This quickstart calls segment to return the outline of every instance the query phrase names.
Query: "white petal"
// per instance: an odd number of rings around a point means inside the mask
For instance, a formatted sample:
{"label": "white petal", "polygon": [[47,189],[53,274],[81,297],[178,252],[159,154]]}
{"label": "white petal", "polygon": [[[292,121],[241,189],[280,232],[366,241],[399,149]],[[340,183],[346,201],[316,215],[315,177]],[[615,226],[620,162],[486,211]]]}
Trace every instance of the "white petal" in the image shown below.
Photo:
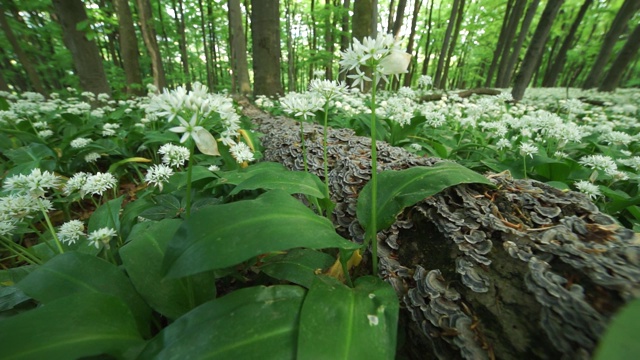
{"label": "white petal", "polygon": [[219,156],[220,154],[218,150],[217,142],[211,133],[209,133],[206,129],[202,128],[195,131],[194,134],[194,139],[196,143],[198,149],[204,154],[215,156]]}
{"label": "white petal", "polygon": [[379,64],[382,69],[382,74],[388,75],[406,73],[411,60],[411,55],[407,53],[398,51],[394,51],[387,56],[382,59]]}

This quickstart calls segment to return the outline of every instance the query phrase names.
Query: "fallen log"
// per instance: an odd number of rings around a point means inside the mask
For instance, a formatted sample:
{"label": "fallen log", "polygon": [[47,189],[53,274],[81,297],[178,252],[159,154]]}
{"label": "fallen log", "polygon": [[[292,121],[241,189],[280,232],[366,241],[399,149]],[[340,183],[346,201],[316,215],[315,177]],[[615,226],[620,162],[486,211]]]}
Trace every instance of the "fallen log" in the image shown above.
{"label": "fallen log", "polygon": [[[408,315],[413,358],[470,359],[529,359],[590,358],[612,315],[624,304],[640,295],[640,239],[632,231],[621,226],[611,217],[603,213],[585,196],[576,192],[562,191],[537,181],[512,179],[507,173],[485,175],[495,184],[496,188],[475,184],[454,186],[405,210],[392,227],[378,234],[380,275],[394,287]],[[356,204],[358,193],[370,178],[370,139],[356,136],[350,129],[328,129],[328,165],[336,228],[338,232],[354,241],[362,241],[364,232],[356,218]],[[283,117],[272,117],[243,100],[243,113],[252,119],[261,133],[265,160],[279,162],[293,170],[303,170],[298,123]],[[378,169],[383,170],[398,170],[416,166],[430,166],[443,160],[417,156],[385,143],[378,143]],[[322,126],[304,123],[304,134],[310,171],[323,178]]]}
{"label": "fallen log", "polygon": [[[476,89],[471,89],[460,91],[455,94],[462,98],[467,98],[474,94],[481,95],[497,95],[502,94],[500,90],[485,88],[474,88]],[[445,94],[439,93],[434,94],[425,95],[420,98],[420,102],[436,101],[441,100]]]}

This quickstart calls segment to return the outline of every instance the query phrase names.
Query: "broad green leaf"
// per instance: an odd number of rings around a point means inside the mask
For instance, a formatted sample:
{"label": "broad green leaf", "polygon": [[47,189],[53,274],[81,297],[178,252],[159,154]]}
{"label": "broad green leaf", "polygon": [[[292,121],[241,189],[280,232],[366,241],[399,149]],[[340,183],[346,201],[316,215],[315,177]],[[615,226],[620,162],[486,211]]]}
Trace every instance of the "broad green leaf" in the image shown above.
{"label": "broad green leaf", "polygon": [[191,214],[190,218],[185,221],[169,244],[166,253],[163,267],[169,277],[177,277],[190,275],[209,270],[226,268],[240,263],[261,254],[301,247],[316,249],[333,247],[344,248],[356,248],[360,245],[348,241],[337,235],[331,222],[325,218],[319,216],[289,195],[279,190],[272,190],[255,199],[205,207]]}
{"label": "broad green leaf", "polygon": [[93,256],[76,252],[67,252],[53,258],[43,265],[39,267],[16,285],[28,295],[45,305],[51,302],[74,294],[95,293],[114,296],[122,300],[130,309],[137,321],[139,328],[143,334],[148,330],[150,311],[149,307],[142,299],[124,273],[116,266],[103,260]]}
{"label": "broad green leaf", "polygon": [[264,260],[264,264],[260,266],[260,270],[272,277],[282,280],[286,280],[303,286],[309,288],[316,276],[315,273],[319,270],[324,270],[328,268],[335,262],[335,258],[325,253],[309,249],[293,249],[285,254],[273,256]]}
{"label": "broad green leaf", "polygon": [[326,276],[319,276],[314,281],[304,301],[301,314],[297,359],[344,359],[352,360],[393,359],[396,351],[396,341],[399,306],[397,296],[392,287],[377,277],[371,276],[360,277],[355,282],[355,288],[350,288],[334,279]]}
{"label": "broad green leaf", "polygon": [[594,359],[599,360],[623,360],[640,358],[640,343],[638,340],[638,332],[640,332],[640,324],[638,320],[640,317],[640,299],[636,299],[623,307],[613,318],[608,328],[601,339],[595,354]]}
{"label": "broad green leaf", "polygon": [[305,293],[304,289],[297,286],[280,285],[269,287],[251,287],[235,291],[225,296],[206,303],[184,315],[168,326],[149,342],[139,358],[159,360],[170,359],[256,359],[271,359],[278,360],[295,358],[300,309]]}
{"label": "broad green leaf", "polygon": [[234,195],[243,190],[268,189],[278,189],[286,191],[289,194],[301,194],[310,195],[320,199],[325,197],[322,190],[324,186],[321,180],[316,176],[306,172],[283,170],[269,170],[257,172],[251,177],[238,184],[228,195]]}
{"label": "broad green leaf", "polygon": [[18,288],[14,286],[0,286],[0,312],[2,312],[13,309],[16,306],[22,303],[31,299],[30,297],[26,295],[23,291]]}
{"label": "broad green leaf", "polygon": [[59,359],[75,359],[94,355],[109,354],[119,357],[130,348],[143,342],[130,311],[120,299],[108,295],[96,293],[79,293],[52,301],[43,306],[0,321],[0,352],[4,360]]}
{"label": "broad green leaf", "polygon": [[119,216],[124,196],[120,196],[105,203],[100,205],[92,214],[89,220],[87,229],[88,233],[104,227],[108,227],[119,231],[120,227],[120,221]]}
{"label": "broad green leaf", "polygon": [[[385,171],[379,174],[378,178],[377,217],[377,231],[387,228],[394,223],[397,215],[406,207],[410,206],[451,186],[466,183],[479,183],[493,186],[491,182],[483,176],[461,165],[451,162],[441,162],[429,167],[415,167],[399,171]],[[357,218],[366,230],[371,221],[372,191],[371,181],[369,182],[360,193],[357,206]]]}
{"label": "broad green leaf", "polygon": [[158,222],[144,222],[135,226],[125,246],[120,249],[120,255],[127,272],[136,289],[149,305],[156,311],[170,319],[176,319],[198,305],[214,298],[216,293],[215,278],[212,272],[200,273],[189,278],[175,279],[163,279],[161,268],[167,244],[176,232],[182,221],[177,219],[171,219]]}
{"label": "broad green leaf", "polygon": [[52,171],[55,166],[55,160],[57,156],[55,152],[45,145],[37,143],[31,143],[27,146],[24,146],[20,148],[6,151],[3,155],[7,157],[15,165],[5,176],[7,177],[18,174],[29,174],[32,169],[39,168]]}
{"label": "broad green leaf", "polygon": [[246,180],[254,176],[263,172],[270,171],[287,171],[285,167],[281,164],[272,162],[259,162],[261,163],[254,164],[248,167],[242,169],[220,172],[216,173],[221,177],[217,182],[218,185],[226,184],[237,185]]}

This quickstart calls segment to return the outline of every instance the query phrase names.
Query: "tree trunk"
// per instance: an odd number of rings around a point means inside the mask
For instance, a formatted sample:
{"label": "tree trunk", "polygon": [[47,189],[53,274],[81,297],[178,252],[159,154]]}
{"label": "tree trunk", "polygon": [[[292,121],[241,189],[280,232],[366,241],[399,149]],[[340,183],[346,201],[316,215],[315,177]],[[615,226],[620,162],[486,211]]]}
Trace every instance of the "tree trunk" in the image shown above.
{"label": "tree trunk", "polygon": [[[361,41],[368,36],[373,36],[372,31],[372,27],[375,22],[373,18],[374,8],[374,0],[355,0],[352,21],[352,37]],[[365,92],[369,91],[371,87],[371,82],[365,82],[363,88]],[[371,70],[368,69],[364,72],[369,76]]]}
{"label": "tree trunk", "polygon": [[0,10],[0,26],[5,34],[6,37],[10,44],[20,63],[26,72],[32,86],[35,91],[46,96],[47,94],[42,83],[41,79],[36,70],[31,60],[23,50],[15,36],[9,24],[5,15],[4,10]]}
{"label": "tree trunk", "polygon": [[[285,7],[286,30],[287,34],[286,42],[287,48],[287,74],[288,92],[296,91],[296,82],[295,51],[294,51],[292,31],[292,20],[291,0],[286,0]],[[294,13],[296,10],[294,7]]]}
{"label": "tree trunk", "polygon": [[[166,28],[164,21],[164,9],[162,3],[158,1],[157,12],[160,25],[160,29],[162,36],[162,44],[164,53],[166,57],[166,62],[169,75],[174,73],[174,65],[173,61],[172,56],[167,56],[167,54],[171,54],[169,40],[167,35]],[[172,83],[167,85],[173,85]]]}
{"label": "tree trunk", "polygon": [[640,0],[625,0],[613,21],[609,30],[606,35],[596,59],[583,85],[583,89],[588,89],[596,87],[607,64],[610,58],[615,45],[620,36],[626,28],[628,22],[640,7]]}
{"label": "tree trunk", "polygon": [[172,0],[172,5],[174,13],[174,18],[178,34],[178,42],[180,53],[180,57],[182,65],[183,75],[183,83],[187,89],[191,89],[191,83],[190,66],[189,62],[188,55],[186,40],[186,27],[184,17],[184,11],[183,0],[178,0],[177,5],[175,0]]}
{"label": "tree trunk", "polygon": [[505,39],[507,35],[506,33],[506,29],[508,25],[515,0],[508,0],[506,7],[505,14],[503,20],[496,47],[493,52],[492,60],[489,67],[487,76],[485,82],[485,87],[490,87],[493,82],[493,77],[495,72],[501,55],[506,44]]}
{"label": "tree trunk", "polygon": [[253,50],[254,90],[254,95],[264,95],[268,96],[283,95],[283,90],[281,81],[280,58],[280,36],[279,13],[279,0],[260,0],[252,3],[251,19],[251,23]]}
{"label": "tree trunk", "polygon": [[198,0],[198,4],[200,15],[201,24],[200,25],[202,33],[202,39],[203,51],[205,55],[206,78],[206,82],[209,89],[213,89],[213,83],[212,66],[211,55],[208,49],[207,26],[206,26],[204,9],[203,5],[202,0]]}
{"label": "tree trunk", "polygon": [[637,54],[640,47],[640,24],[638,24],[628,38],[624,45],[624,46],[617,56],[610,68],[602,83],[598,89],[598,91],[614,91],[618,86],[624,72]]}
{"label": "tree trunk", "polygon": [[325,61],[325,78],[329,80],[333,80],[333,55],[335,51],[334,38],[333,33],[335,27],[331,20],[333,15],[331,0],[325,0],[325,7],[324,20],[325,30],[324,39],[326,54],[327,57]]}
{"label": "tree trunk", "polygon": [[506,29],[505,41],[505,45],[503,48],[497,70],[498,72],[496,83],[496,87],[502,88],[508,86],[505,78],[507,77],[506,71],[510,53],[513,49],[512,45],[519,25],[526,6],[527,0],[516,0],[516,2],[511,13],[510,19]]}
{"label": "tree trunk", "polygon": [[77,24],[88,20],[82,0],[53,0],[53,4],[61,26],[63,31],[63,38],[65,45],[71,53],[76,71],[80,81],[80,85],[84,91],[92,92],[96,95],[102,93],[111,94],[111,90],[108,84],[99,50],[95,42],[87,39],[84,33],[77,30]]}
{"label": "tree trunk", "polygon": [[393,26],[391,30],[391,33],[396,37],[399,35],[405,15],[404,15],[407,2],[407,0],[399,0],[398,2],[396,15],[395,17],[395,21],[393,22]]}
{"label": "tree trunk", "polygon": [[427,75],[428,66],[430,61],[431,51],[431,45],[430,47],[431,39],[431,30],[432,16],[435,0],[431,0],[428,17],[427,24],[428,29],[427,30],[427,36],[425,48],[425,57],[422,68],[422,75]]}
{"label": "tree trunk", "polygon": [[448,52],[441,81],[441,89],[448,89],[447,83],[449,72],[451,59],[453,58],[454,51],[456,46],[458,37],[460,30],[461,25],[464,15],[465,0],[460,0],[460,3],[457,16],[456,17],[456,22]]}
{"label": "tree trunk", "polygon": [[127,0],[114,0],[115,9],[117,14],[119,27],[120,29],[119,34],[120,50],[124,67],[127,85],[126,90],[127,94],[132,95],[142,95],[144,92],[142,86],[142,77],[139,62],[139,52],[138,43],[135,32],[131,10]]}
{"label": "tree trunk", "polygon": [[504,82],[506,87],[510,86],[512,77],[515,69],[518,62],[521,50],[536,12],[537,8],[539,4],[539,0],[533,0],[530,4],[526,12],[525,17],[521,25],[517,40],[509,59],[507,66],[505,70],[505,75]]}
{"label": "tree trunk", "polygon": [[228,5],[229,27],[231,55],[232,77],[232,85],[231,92],[235,94],[238,93],[248,97],[251,91],[248,68],[247,54],[246,45],[244,41],[244,34],[240,4],[240,0],[229,0]]}
{"label": "tree trunk", "polygon": [[[422,4],[422,0],[415,0],[414,3],[413,13],[411,26],[409,38],[407,48],[407,53],[411,54],[414,50],[414,39],[416,32],[417,21],[419,16],[419,12]],[[408,73],[404,75],[403,82],[403,86],[407,87],[411,87],[412,78],[415,73],[417,65],[417,54],[413,56],[411,62],[409,66]]]}
{"label": "tree trunk", "polygon": [[561,72],[566,62],[567,52],[573,45],[575,36],[580,25],[588,9],[594,1],[592,0],[585,0],[571,26],[568,33],[563,42],[562,45],[551,66],[547,71],[543,80],[542,87],[554,87]]}
{"label": "tree trunk", "polygon": [[[350,0],[343,0],[343,7],[341,10],[341,30],[342,30],[340,38],[340,49],[343,53],[349,46],[350,42],[349,33],[350,33],[349,28],[349,18]],[[339,81],[346,81],[346,72],[339,72]]]}
{"label": "tree trunk", "polygon": [[448,49],[454,25],[460,2],[460,0],[454,0],[453,3],[451,12],[443,41],[443,44],[441,49],[436,71],[434,81],[434,87],[439,89],[442,88],[442,74],[444,66],[445,61],[449,61],[448,54]]}
{"label": "tree trunk", "polygon": [[512,90],[512,95],[515,101],[521,101],[526,89],[531,79],[536,66],[541,58],[543,48],[545,44],[553,22],[564,0],[549,0],[544,10],[530,43],[522,65],[516,77],[514,86]]}
{"label": "tree trunk", "polygon": [[[514,180],[506,173],[486,175],[493,185],[465,184],[453,186],[404,209],[391,227],[377,234],[380,275],[395,289],[402,305],[410,357],[422,359],[532,359],[589,358],[612,316],[626,303],[637,297],[640,290],[640,247],[633,231],[620,226],[609,216],[602,213],[585,195],[571,191],[563,191],[533,180]],[[361,241],[364,235],[356,216],[357,195],[370,179],[370,139],[356,136],[351,129],[328,129],[329,185],[335,206],[334,223],[339,234],[355,241]],[[293,170],[303,171],[299,123],[281,118],[276,119],[243,102],[243,111],[264,135],[261,140],[265,160],[278,162]],[[400,170],[418,166],[430,167],[443,162],[439,159],[419,157],[379,141],[379,166],[381,170]],[[322,126],[304,123],[306,150],[310,172],[322,177],[324,173],[322,137]]]}
{"label": "tree trunk", "polygon": [[142,31],[144,43],[151,58],[153,78],[154,80],[154,85],[161,93],[165,87],[166,89],[166,80],[161,56],[156,38],[156,33],[153,24],[153,19],[151,11],[151,6],[149,0],[136,0],[140,22],[140,24]]}

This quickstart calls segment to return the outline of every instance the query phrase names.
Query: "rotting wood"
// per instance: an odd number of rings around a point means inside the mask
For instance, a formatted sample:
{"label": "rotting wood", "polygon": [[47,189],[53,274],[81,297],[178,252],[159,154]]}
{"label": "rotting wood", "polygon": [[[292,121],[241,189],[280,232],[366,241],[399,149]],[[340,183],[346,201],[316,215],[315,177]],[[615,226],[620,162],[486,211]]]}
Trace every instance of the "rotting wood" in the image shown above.
{"label": "rotting wood", "polygon": [[[474,89],[465,90],[454,93],[461,98],[467,98],[475,94],[480,95],[497,95],[501,94],[501,91],[496,89],[482,88],[476,88]],[[438,101],[441,100],[443,96],[448,95],[441,93],[432,94],[423,96],[419,99],[422,102]]]}
{"label": "rotting wood", "polygon": [[[497,188],[474,184],[454,186],[405,210],[392,227],[378,234],[380,265],[380,275],[395,288],[409,320],[412,358],[529,359],[590,358],[612,315],[624,304],[640,295],[640,238],[630,230],[618,225],[613,218],[603,213],[585,196],[576,192],[559,190],[538,181],[513,179],[506,173],[486,175]],[[333,201],[337,204],[334,214],[337,232],[354,241],[362,242],[363,232],[355,216],[357,195],[370,178],[370,139],[356,136],[350,129],[328,129],[329,177]],[[303,170],[298,123],[284,117],[271,117],[243,99],[243,113],[252,119],[262,134],[265,160],[279,162],[293,170]],[[430,166],[442,160],[417,156],[379,141],[379,170],[397,170],[415,166]],[[304,123],[304,131],[310,171],[323,178],[322,126]]]}

